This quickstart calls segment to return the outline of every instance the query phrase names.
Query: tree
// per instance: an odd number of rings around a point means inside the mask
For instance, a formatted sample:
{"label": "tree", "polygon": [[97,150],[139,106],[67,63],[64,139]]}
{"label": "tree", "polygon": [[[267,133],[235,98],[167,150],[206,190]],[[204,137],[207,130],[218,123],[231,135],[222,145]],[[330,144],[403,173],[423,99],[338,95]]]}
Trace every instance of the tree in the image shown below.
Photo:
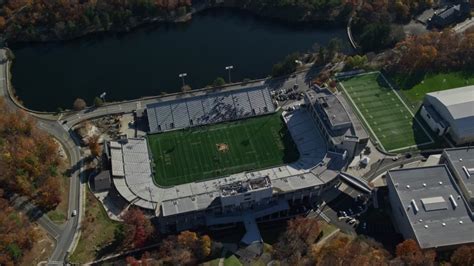
{"label": "tree", "polygon": [[104,103],[102,99],[98,97],[95,97],[94,100],[94,105],[95,107],[99,107],[103,106]]}
{"label": "tree", "polygon": [[474,265],[474,245],[463,245],[456,249],[454,253],[452,254],[451,258],[451,262],[453,266]]}
{"label": "tree", "polygon": [[141,247],[149,240],[153,237],[154,232],[154,228],[151,223],[149,219],[147,219],[141,210],[137,208],[129,208],[122,217],[124,224],[125,237],[124,242],[124,246],[132,248],[137,248]]}
{"label": "tree", "polygon": [[192,265],[196,264],[197,260],[201,260],[204,259],[210,255],[212,242],[209,236],[206,235],[200,236],[197,233],[189,231],[182,231],[179,235],[175,236],[176,235],[169,236],[163,241],[160,247],[158,254],[162,261],[174,265]]}
{"label": "tree", "polygon": [[212,86],[217,87],[218,87],[222,86],[226,84],[225,80],[221,77],[217,77],[219,78],[216,78],[213,82]]}
{"label": "tree", "polygon": [[92,156],[97,157],[101,154],[101,149],[99,141],[99,137],[98,135],[94,135],[94,136],[89,137],[88,142],[88,146],[90,150]]}
{"label": "tree", "polygon": [[396,250],[396,255],[398,259],[409,265],[432,265],[436,256],[435,251],[422,251],[418,244],[415,240],[409,239],[397,245]]}
{"label": "tree", "polygon": [[83,99],[79,98],[78,98],[74,101],[73,106],[74,110],[79,111],[85,109],[87,105],[86,106],[86,102]]}
{"label": "tree", "polygon": [[36,231],[35,231],[25,215],[15,211],[9,204],[7,200],[3,198],[3,190],[0,188],[0,207],[1,211],[0,220],[0,265],[15,265],[19,264],[23,253],[31,248],[37,237]]}
{"label": "tree", "polygon": [[319,222],[315,219],[300,217],[288,221],[286,230],[280,238],[275,247],[274,253],[277,258],[284,259],[289,261],[294,260],[300,261],[306,257],[310,253],[312,245],[315,243],[320,234],[320,229]]}
{"label": "tree", "polygon": [[276,63],[273,67],[272,70],[272,76],[274,77],[278,77],[288,75],[296,71],[297,65],[296,61],[299,57],[298,53],[294,53],[285,57],[285,59],[281,62]]}
{"label": "tree", "polygon": [[200,242],[201,244],[200,248],[201,250],[199,258],[204,258],[208,257],[211,253],[211,249],[212,243],[211,238],[207,235],[205,235],[201,237]]}
{"label": "tree", "polygon": [[6,25],[6,21],[4,17],[2,16],[0,16],[0,30],[3,30],[4,29]]}

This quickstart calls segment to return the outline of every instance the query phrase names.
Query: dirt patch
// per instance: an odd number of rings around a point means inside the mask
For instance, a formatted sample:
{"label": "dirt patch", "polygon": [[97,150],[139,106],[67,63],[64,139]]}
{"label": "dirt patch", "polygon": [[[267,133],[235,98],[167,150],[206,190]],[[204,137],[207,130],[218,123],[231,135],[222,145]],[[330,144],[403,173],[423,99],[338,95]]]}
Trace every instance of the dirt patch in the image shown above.
{"label": "dirt patch", "polygon": [[222,153],[227,153],[229,151],[229,147],[228,144],[224,143],[218,143],[217,145],[216,143],[217,150]]}
{"label": "dirt patch", "polygon": [[43,230],[40,226],[36,226],[32,229],[35,230],[39,238],[35,242],[30,250],[26,251],[19,265],[36,265],[42,261],[47,261],[49,256],[51,255],[54,247],[54,242],[48,235],[44,229]]}

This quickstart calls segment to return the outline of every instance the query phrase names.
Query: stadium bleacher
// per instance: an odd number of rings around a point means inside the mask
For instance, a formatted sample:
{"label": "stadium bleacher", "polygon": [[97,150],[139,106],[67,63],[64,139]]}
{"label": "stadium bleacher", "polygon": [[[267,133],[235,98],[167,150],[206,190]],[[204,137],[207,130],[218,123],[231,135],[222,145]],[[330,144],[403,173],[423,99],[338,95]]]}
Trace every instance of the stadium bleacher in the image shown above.
{"label": "stadium bleacher", "polygon": [[147,105],[148,118],[150,133],[166,132],[166,131],[186,128],[194,126],[210,124],[234,120],[251,116],[256,116],[274,112],[275,108],[272,102],[269,90],[263,86],[247,88],[232,91],[224,91],[209,93],[204,95],[170,100]]}

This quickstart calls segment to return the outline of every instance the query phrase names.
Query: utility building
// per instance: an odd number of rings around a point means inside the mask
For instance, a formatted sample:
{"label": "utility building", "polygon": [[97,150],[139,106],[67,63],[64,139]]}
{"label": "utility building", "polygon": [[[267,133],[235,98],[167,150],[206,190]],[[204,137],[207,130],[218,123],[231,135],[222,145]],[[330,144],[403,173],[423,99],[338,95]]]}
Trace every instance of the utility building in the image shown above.
{"label": "utility building", "polygon": [[389,198],[392,208],[392,216],[396,226],[405,239],[415,239],[422,248],[452,249],[460,245],[474,243],[474,202],[473,198],[474,156],[474,150],[469,148],[446,149],[442,155],[440,165],[414,168],[406,168],[388,171],[387,185],[389,192]]}
{"label": "utility building", "polygon": [[428,93],[425,97],[420,113],[432,130],[440,136],[447,134],[449,134],[453,141],[458,145],[466,144],[474,142],[474,86],[468,86],[459,88],[436,92]]}

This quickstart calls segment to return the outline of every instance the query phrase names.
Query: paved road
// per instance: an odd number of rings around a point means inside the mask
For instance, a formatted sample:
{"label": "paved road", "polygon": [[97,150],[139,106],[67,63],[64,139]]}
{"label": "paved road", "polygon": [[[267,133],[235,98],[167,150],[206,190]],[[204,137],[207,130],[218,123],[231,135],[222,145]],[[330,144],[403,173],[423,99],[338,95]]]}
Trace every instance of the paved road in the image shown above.
{"label": "paved road", "polygon": [[[38,213],[35,215],[41,215],[37,221],[52,237],[56,239],[56,245],[50,260],[60,262],[55,264],[63,264],[66,257],[67,252],[70,248],[76,235],[80,219],[82,215],[81,208],[81,193],[83,189],[80,178],[80,171],[82,162],[79,148],[74,141],[74,137],[62,127],[60,123],[56,121],[44,120],[37,117],[38,123],[38,127],[49,133],[61,143],[66,151],[70,160],[72,169],[73,169],[70,180],[69,202],[68,209],[68,214],[69,218],[63,226],[62,230],[57,226],[45,215]],[[8,68],[4,49],[0,49],[0,96],[3,96],[6,104],[12,111],[18,108],[8,95],[7,86],[8,74],[7,70]],[[73,210],[77,210],[79,215],[73,217],[69,217]],[[32,209],[35,207],[30,204],[26,204],[26,207]]]}
{"label": "paved road", "polygon": [[[139,99],[108,104],[102,107],[96,108],[91,107],[73,114],[68,114],[62,115],[59,119],[64,129],[68,130],[80,122],[90,119],[113,114],[130,113],[136,110],[143,110],[148,104],[161,102],[164,97],[158,96],[156,97],[151,97]],[[243,85],[241,84],[237,84],[230,86],[230,89],[235,88],[240,88],[249,87],[266,84],[272,89],[291,88],[294,84],[298,83],[300,89],[308,89],[308,82],[313,72],[304,72],[285,80],[265,80],[254,82],[250,82]],[[168,99],[178,98],[173,95],[167,96]]]}

